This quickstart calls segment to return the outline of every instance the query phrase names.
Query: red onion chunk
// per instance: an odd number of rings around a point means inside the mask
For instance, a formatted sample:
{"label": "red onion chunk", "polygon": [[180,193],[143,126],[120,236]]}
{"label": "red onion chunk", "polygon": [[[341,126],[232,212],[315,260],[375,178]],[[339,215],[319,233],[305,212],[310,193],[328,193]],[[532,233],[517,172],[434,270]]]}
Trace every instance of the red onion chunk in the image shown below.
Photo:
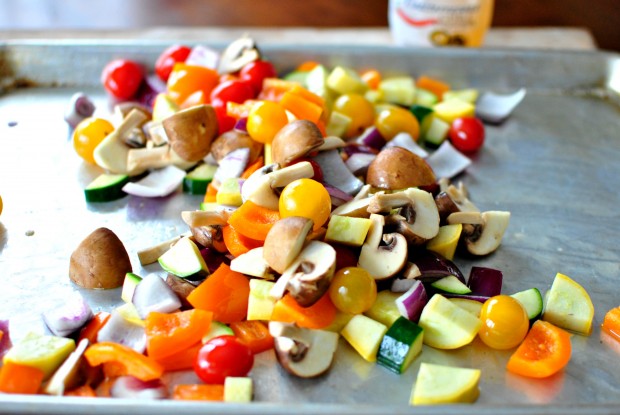
{"label": "red onion chunk", "polygon": [[219,52],[211,48],[201,45],[195,45],[192,49],[189,55],[185,61],[186,64],[191,65],[201,66],[213,69],[217,69],[219,58]]}
{"label": "red onion chunk", "polygon": [[373,148],[363,145],[361,145],[357,143],[347,143],[345,147],[343,147],[342,151],[348,156],[359,153],[372,154],[378,154],[379,151]]}
{"label": "red onion chunk", "polygon": [[41,315],[46,325],[54,335],[64,337],[76,331],[86,324],[93,316],[92,310],[84,298],[79,293],[75,292],[66,302],[58,307],[47,310]]}
{"label": "red onion chunk", "polygon": [[74,128],[83,120],[93,115],[95,108],[94,103],[84,93],[78,92],[73,95],[65,113],[64,118],[69,125]]}
{"label": "red onion chunk", "polygon": [[440,294],[447,298],[458,298],[471,300],[476,301],[483,303],[487,301],[490,297],[482,295],[472,294],[458,294],[443,292]]}
{"label": "red onion chunk", "polygon": [[0,358],[2,358],[7,351],[12,347],[12,343],[10,337],[9,324],[9,320],[0,320],[0,331],[3,333],[0,339]]}
{"label": "red onion chunk", "polygon": [[115,342],[126,346],[140,353],[144,352],[146,348],[146,335],[144,326],[134,321],[127,320],[118,310],[113,310],[110,317],[104,326],[100,330],[97,337],[97,342]]}
{"label": "red onion chunk", "polygon": [[324,185],[325,188],[329,194],[331,199],[332,205],[339,206],[347,202],[352,200],[353,198],[352,196],[335,187],[328,185]]}
{"label": "red onion chunk", "polygon": [[168,397],[168,391],[166,385],[163,384],[161,380],[157,379],[149,381],[143,381],[132,376],[121,376],[116,379],[110,390],[111,397],[116,398],[141,399],[164,399]]}
{"label": "red onion chunk", "polygon": [[501,294],[501,291],[503,279],[503,275],[501,271],[495,269],[483,267],[473,266],[470,272],[468,283],[468,287],[472,290],[472,294],[491,297]]}
{"label": "red onion chunk", "polygon": [[351,155],[345,162],[347,166],[352,173],[356,175],[365,175],[368,168],[372,161],[376,158],[376,154],[361,153],[357,153]]}
{"label": "red onion chunk", "polygon": [[142,279],[138,284],[135,289],[132,301],[140,317],[144,319],[151,312],[156,312],[167,313],[175,311],[181,307],[181,303],[178,297],[165,281],[157,274],[151,273]]}
{"label": "red onion chunk", "polygon": [[458,278],[461,282],[466,283],[464,276],[458,267],[451,261],[440,255],[432,251],[422,250],[410,255],[410,261],[414,263],[418,268],[421,274],[418,278],[424,282],[431,282],[452,275]]}
{"label": "red onion chunk", "polygon": [[220,160],[218,168],[215,173],[214,180],[216,183],[220,183],[229,178],[239,178],[246,168],[249,160],[250,150],[249,148],[239,148],[229,153],[221,160]]}
{"label": "red onion chunk", "polygon": [[247,133],[247,117],[242,117],[235,123],[234,128],[235,130]]}
{"label": "red onion chunk", "polygon": [[210,274],[215,272],[220,265],[225,262],[226,258],[224,255],[218,252],[214,249],[206,247],[200,250],[201,255],[205,261]]}
{"label": "red onion chunk", "polygon": [[451,178],[463,172],[472,162],[471,160],[459,151],[447,140],[445,140],[438,149],[425,159],[435,174],[437,178]]}
{"label": "red onion chunk", "polygon": [[323,177],[324,183],[337,188],[351,195],[355,194],[360,190],[364,183],[352,174],[341,157],[338,150],[330,150],[321,152],[313,158],[319,165],[323,173]]}
{"label": "red onion chunk", "polygon": [[369,147],[377,150],[381,150],[386,144],[386,141],[377,128],[372,126],[365,129],[361,136],[356,139],[358,143]]}
{"label": "red onion chunk", "polygon": [[136,96],[135,101],[149,108],[153,108],[153,105],[158,94],[166,91],[166,85],[156,74],[151,74],[145,78],[145,80],[140,87]]}
{"label": "red onion chunk", "polygon": [[414,322],[418,322],[423,309],[428,301],[428,296],[424,287],[421,281],[415,279],[415,281],[409,290],[395,300],[398,309],[401,315]]}
{"label": "red onion chunk", "polygon": [[185,171],[175,166],[171,165],[163,168],[151,171],[147,176],[136,182],[129,182],[123,186],[122,190],[126,193],[140,197],[164,197],[169,195],[180,187],[186,174]]}

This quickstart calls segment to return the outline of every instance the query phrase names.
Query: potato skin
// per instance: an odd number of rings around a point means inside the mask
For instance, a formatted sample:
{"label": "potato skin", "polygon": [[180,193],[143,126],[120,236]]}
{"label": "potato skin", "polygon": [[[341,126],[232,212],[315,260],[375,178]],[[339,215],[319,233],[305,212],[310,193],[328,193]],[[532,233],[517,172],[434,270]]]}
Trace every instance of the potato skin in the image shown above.
{"label": "potato skin", "polygon": [[95,230],[83,240],[70,257],[69,277],[76,284],[87,289],[108,289],[120,287],[123,283],[126,273],[133,271],[129,256],[123,244],[114,232],[107,228],[102,227]]}

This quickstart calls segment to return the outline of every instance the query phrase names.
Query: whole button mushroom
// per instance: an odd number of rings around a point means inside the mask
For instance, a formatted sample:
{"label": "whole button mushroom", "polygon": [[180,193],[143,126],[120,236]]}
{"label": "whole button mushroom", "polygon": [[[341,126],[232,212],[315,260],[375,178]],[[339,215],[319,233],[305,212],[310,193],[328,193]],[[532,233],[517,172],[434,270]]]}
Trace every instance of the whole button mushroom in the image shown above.
{"label": "whole button mushroom", "polygon": [[285,166],[292,161],[304,156],[322,145],[325,141],[320,130],[313,122],[305,120],[295,120],[284,126],[275,136],[272,142],[272,157],[274,162],[282,166]]}
{"label": "whole button mushroom", "polygon": [[427,163],[419,156],[401,147],[391,147],[381,151],[368,167],[366,182],[372,186],[381,189],[392,190],[431,185],[435,183],[436,179],[435,174]]}

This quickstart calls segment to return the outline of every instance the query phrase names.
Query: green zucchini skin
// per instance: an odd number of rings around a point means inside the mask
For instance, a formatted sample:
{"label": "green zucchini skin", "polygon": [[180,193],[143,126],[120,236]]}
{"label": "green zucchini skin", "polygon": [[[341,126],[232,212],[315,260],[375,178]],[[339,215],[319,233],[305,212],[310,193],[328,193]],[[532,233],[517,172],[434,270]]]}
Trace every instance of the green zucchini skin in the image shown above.
{"label": "green zucchini skin", "polygon": [[395,373],[401,374],[406,370],[417,355],[421,353],[423,340],[423,329],[413,322],[401,316],[392,325],[388,330],[383,339],[377,353],[377,363],[382,366]]}
{"label": "green zucchini skin", "polygon": [[104,173],[99,176],[88,185],[84,190],[84,195],[87,202],[91,203],[108,202],[120,199],[127,195],[122,189],[125,184],[129,182],[129,176],[120,174],[112,174]]}

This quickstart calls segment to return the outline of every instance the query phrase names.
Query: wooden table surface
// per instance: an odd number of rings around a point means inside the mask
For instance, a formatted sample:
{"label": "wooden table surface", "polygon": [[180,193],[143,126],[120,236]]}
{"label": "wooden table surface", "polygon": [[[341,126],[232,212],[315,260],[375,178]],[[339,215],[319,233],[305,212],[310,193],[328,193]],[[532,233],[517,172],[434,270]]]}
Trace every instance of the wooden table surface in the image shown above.
{"label": "wooden table surface", "polygon": [[[359,44],[382,45],[393,45],[394,42],[388,28],[384,27],[368,28],[322,28],[300,27],[284,28],[242,27],[214,27],[204,28],[152,27],[152,28],[128,30],[63,30],[45,31],[29,30],[0,30],[0,40],[23,39],[82,39],[86,38],[107,39],[143,39],[181,41],[203,41],[224,42],[233,40],[245,34],[254,38],[260,43],[344,44],[353,45]],[[588,30],[583,28],[547,27],[527,28],[494,28],[487,33],[483,47],[498,48],[513,48],[573,49],[582,50],[596,49],[594,38]]]}

